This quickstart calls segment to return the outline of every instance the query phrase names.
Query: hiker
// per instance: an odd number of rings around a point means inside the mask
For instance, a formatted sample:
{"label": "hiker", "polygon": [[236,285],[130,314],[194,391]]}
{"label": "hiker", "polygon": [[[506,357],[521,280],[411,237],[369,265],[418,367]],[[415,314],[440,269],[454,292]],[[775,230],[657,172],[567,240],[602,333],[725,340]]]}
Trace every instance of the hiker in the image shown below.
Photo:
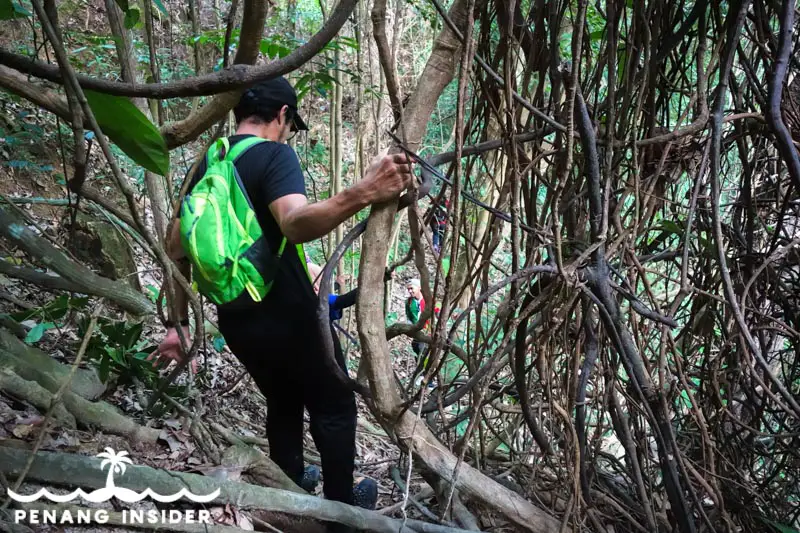
{"label": "hiker", "polygon": [[320,276],[322,271],[322,267],[314,263],[307,258],[306,263],[309,275],[312,281],[313,286],[316,293],[318,293],[319,289],[320,281]]}
{"label": "hiker", "polygon": [[[418,322],[422,313],[424,312],[426,304],[422,294],[420,280],[417,278],[412,278],[407,284],[408,297],[405,305],[406,317],[408,321],[414,324]],[[412,349],[416,355],[417,363],[415,370],[412,373],[412,380],[416,378],[425,370],[427,370],[428,362],[428,345],[422,341],[412,340]],[[434,312],[435,316],[439,316],[440,308],[439,302],[434,304]],[[426,320],[423,331],[430,332],[430,320]],[[433,388],[434,384],[432,380],[428,385]]]}
{"label": "hiker", "polygon": [[[408,297],[405,304],[405,311],[407,320],[412,324],[416,324],[425,308],[425,301],[421,291],[420,279],[412,278],[407,284]],[[427,346],[423,341],[412,340],[412,349],[419,358]]]}
{"label": "hiker", "polygon": [[447,215],[447,210],[449,207],[449,200],[445,200],[444,206],[438,203],[434,206],[432,215],[430,221],[430,225],[432,232],[432,241],[434,253],[439,255],[443,241],[446,227]]}
{"label": "hiker", "polygon": [[[341,286],[338,280],[334,282],[333,292],[328,297],[331,321],[340,320],[343,315],[343,309],[353,306],[355,304],[358,292],[358,288],[354,289],[343,295],[338,294]],[[323,268],[312,262],[307,262],[309,273],[314,283],[314,290],[317,295],[320,289],[321,275]]]}
{"label": "hiker", "polygon": [[[234,111],[238,130],[227,140],[239,179],[247,194],[268,247],[276,264],[271,285],[263,296],[249,285],[243,295],[250,294],[250,303],[239,307],[239,296],[232,306],[218,304],[218,326],[232,352],[244,365],[267,400],[267,436],[272,460],[296,483],[307,488],[303,458],[303,408],[309,411],[311,433],[320,455],[324,477],[323,494],[328,499],[374,509],[377,497],[377,483],[368,479],[353,487],[357,409],[353,391],[342,384],[327,366],[316,317],[317,301],[301,244],[322,237],[369,205],[392,200],[408,187],[413,175],[405,155],[376,157],[362,180],[327,200],[309,204],[298,156],[286,141],[298,131],[309,129],[298,113],[295,89],[282,77],[259,83],[244,92]],[[156,351],[159,361],[180,360],[184,358],[176,328],[179,323],[188,338],[187,297],[178,289],[174,305],[170,305],[166,337]],[[173,223],[167,242],[168,253],[188,279],[194,257],[185,251],[186,230]],[[205,178],[206,159],[190,180],[188,192]],[[342,350],[334,334],[335,359],[346,373]],[[240,155],[235,145],[254,143]],[[204,274],[195,270],[197,281]],[[192,195],[188,194],[182,200],[185,204]]]}

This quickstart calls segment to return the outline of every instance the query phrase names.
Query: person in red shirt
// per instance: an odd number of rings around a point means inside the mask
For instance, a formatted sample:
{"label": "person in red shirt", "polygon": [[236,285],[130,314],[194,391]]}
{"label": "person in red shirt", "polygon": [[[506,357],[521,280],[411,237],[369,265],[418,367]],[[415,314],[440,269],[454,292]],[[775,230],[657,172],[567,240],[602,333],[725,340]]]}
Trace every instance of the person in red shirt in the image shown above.
{"label": "person in red shirt", "polygon": [[[407,285],[407,289],[409,296],[406,301],[405,308],[407,320],[412,323],[417,323],[425,309],[425,301],[421,291],[420,280],[416,278],[409,280]],[[428,350],[428,345],[422,341],[412,340],[412,349],[417,357],[417,367],[413,373],[414,377],[427,368],[428,360],[427,354]],[[430,333],[430,319],[425,322],[423,331]],[[437,317],[441,309],[438,302],[434,308],[434,313]]]}

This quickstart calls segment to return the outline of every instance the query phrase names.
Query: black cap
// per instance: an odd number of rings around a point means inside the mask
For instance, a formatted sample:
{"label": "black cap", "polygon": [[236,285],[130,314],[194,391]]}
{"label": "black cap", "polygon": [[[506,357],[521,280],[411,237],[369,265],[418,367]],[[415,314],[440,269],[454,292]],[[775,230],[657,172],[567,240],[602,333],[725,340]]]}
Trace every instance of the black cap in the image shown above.
{"label": "black cap", "polygon": [[307,131],[308,127],[298,113],[296,92],[289,82],[283,76],[261,82],[246,90],[242,96],[236,108],[248,114],[254,114],[263,109],[275,109],[286,105],[294,112],[293,129],[300,131]]}

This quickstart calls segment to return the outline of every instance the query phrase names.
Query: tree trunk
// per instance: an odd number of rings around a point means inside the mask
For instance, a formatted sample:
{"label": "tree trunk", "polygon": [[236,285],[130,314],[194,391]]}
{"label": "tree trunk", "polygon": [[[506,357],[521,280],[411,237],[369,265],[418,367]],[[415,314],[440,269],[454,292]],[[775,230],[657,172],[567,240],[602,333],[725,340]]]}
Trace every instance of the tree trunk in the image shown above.
{"label": "tree trunk", "polygon": [[[331,145],[334,152],[335,172],[332,178],[334,183],[336,194],[340,193],[343,189],[343,169],[342,171],[343,161],[342,147],[343,125],[342,113],[343,93],[343,82],[341,68],[341,54],[338,49],[334,51],[334,63],[336,67],[333,74],[335,80],[334,89],[335,145]],[[335,246],[342,241],[344,233],[344,224],[340,224],[336,228]],[[337,269],[337,275],[341,277],[344,273],[343,261],[340,259]]]}
{"label": "tree trunk", "polygon": [[[383,309],[383,276],[393,223],[397,207],[397,200],[373,206],[363,239],[357,311],[358,326],[363,356],[367,361],[366,368],[374,403],[376,417],[390,433],[395,435],[400,445],[409,450],[431,470],[444,479],[450,480],[459,461],[413,413],[402,408],[399,392],[395,383],[391,357],[386,339]],[[443,90],[453,78],[461,47],[459,39],[446,27],[435,41],[431,55],[421,76],[419,85],[406,106],[400,131],[409,147],[415,150],[424,135],[428,121]],[[489,505],[525,530],[541,532],[556,532],[560,523],[546,512],[467,465],[461,463],[457,479],[452,481],[461,493]],[[467,1],[456,0],[449,13],[456,26],[463,29],[467,15]]]}

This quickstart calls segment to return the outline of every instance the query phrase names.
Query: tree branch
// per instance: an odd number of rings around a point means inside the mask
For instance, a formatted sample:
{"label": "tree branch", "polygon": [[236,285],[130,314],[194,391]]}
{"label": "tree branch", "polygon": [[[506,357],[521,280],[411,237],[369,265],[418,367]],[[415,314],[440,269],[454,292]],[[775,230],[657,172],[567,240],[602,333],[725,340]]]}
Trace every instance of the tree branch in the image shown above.
{"label": "tree branch", "polygon": [[[244,88],[235,90],[215,96],[211,101],[201,108],[193,112],[185,119],[162,126],[161,131],[169,148],[173,148],[190,142],[225,116],[239,101]],[[260,0],[245,0],[243,8],[243,18],[238,49],[233,62],[240,65],[254,64],[259,55],[261,39],[270,3]]]}
{"label": "tree branch", "polygon": [[776,138],[778,150],[787,167],[788,172],[796,189],[800,191],[800,158],[797,150],[794,146],[791,136],[783,120],[781,110],[783,87],[787,74],[789,58],[792,47],[792,35],[794,26],[795,4],[794,0],[783,0],[780,19],[780,29],[778,39],[778,54],[769,81],[768,100],[769,104],[765,114],[769,126]]}
{"label": "tree branch", "polygon": [[[119,96],[140,97],[163,99],[181,97],[212,95],[251,85],[286,74],[298,68],[313,58],[338,32],[350,16],[356,4],[356,0],[341,0],[320,31],[310,38],[307,43],[298,48],[288,55],[264,65],[256,66],[235,65],[230,68],[218,72],[165,83],[132,84],[108,81],[84,75],[75,75],[82,88]],[[8,66],[27,74],[59,83],[63,83],[62,75],[57,66],[47,64],[0,48],[0,64]]]}

